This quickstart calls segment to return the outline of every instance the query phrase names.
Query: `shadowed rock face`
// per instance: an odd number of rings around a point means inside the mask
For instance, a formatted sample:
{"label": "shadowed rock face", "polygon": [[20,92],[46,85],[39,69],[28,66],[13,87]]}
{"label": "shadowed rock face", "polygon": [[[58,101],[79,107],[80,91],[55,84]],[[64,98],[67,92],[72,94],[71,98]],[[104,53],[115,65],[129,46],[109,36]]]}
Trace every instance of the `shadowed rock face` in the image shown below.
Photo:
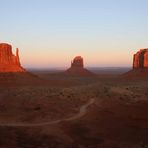
{"label": "shadowed rock face", "polygon": [[139,68],[148,68],[148,48],[144,49],[140,49],[140,51],[138,51],[135,55],[134,53],[133,62],[133,67],[134,69]]}
{"label": "shadowed rock face", "polygon": [[86,69],[85,70],[84,65],[83,58],[80,56],[76,56],[71,63],[71,67],[66,71],[66,73],[72,76],[94,76],[94,74]]}
{"label": "shadowed rock face", "polygon": [[83,62],[83,58],[80,56],[76,56],[72,62],[71,61],[71,66],[72,68],[75,67],[83,68],[84,66]]}
{"label": "shadowed rock face", "polygon": [[19,50],[17,47],[16,51],[16,55],[15,56],[12,52],[12,46],[8,44],[4,43],[0,43],[0,72],[23,72],[25,71],[21,66],[19,58]]}

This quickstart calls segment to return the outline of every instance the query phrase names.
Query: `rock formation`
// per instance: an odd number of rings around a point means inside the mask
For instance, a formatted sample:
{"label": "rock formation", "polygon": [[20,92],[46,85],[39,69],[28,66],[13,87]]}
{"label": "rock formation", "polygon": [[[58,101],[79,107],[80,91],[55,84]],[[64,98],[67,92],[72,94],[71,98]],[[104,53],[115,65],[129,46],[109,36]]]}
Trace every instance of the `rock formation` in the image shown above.
{"label": "rock formation", "polygon": [[124,78],[133,79],[148,79],[148,48],[144,48],[146,49],[140,49],[135,55],[134,53],[133,60],[133,69],[124,74],[123,73]]}
{"label": "rock formation", "polygon": [[71,63],[71,68],[77,67],[82,68],[84,68],[83,58],[80,56],[76,56],[72,62]]}
{"label": "rock formation", "polygon": [[16,51],[16,55],[15,56],[12,52],[12,46],[6,43],[0,43],[0,72],[23,72],[25,71],[21,66],[19,58],[19,50],[17,47]]}
{"label": "rock formation", "polygon": [[133,69],[142,68],[148,68],[148,48],[144,49],[140,49],[140,51],[138,51],[135,55],[134,53],[133,62]]}
{"label": "rock formation", "polygon": [[82,57],[80,56],[76,56],[71,63],[71,67],[66,71],[66,75],[67,74],[74,76],[93,76],[96,75],[86,69],[84,67],[84,62]]}

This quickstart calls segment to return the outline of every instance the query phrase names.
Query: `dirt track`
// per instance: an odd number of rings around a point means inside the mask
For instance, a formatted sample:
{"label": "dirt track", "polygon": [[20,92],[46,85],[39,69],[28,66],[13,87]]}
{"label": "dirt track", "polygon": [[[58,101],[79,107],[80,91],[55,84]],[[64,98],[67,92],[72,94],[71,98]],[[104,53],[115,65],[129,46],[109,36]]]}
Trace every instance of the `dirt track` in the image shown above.
{"label": "dirt track", "polygon": [[59,123],[63,121],[70,121],[78,119],[85,115],[87,112],[88,107],[94,103],[95,101],[95,99],[93,98],[91,99],[85,104],[80,107],[80,109],[79,113],[71,117],[63,119],[61,119],[53,121],[46,122],[40,123],[0,123],[0,126],[15,127],[29,127],[42,126],[55,124]]}

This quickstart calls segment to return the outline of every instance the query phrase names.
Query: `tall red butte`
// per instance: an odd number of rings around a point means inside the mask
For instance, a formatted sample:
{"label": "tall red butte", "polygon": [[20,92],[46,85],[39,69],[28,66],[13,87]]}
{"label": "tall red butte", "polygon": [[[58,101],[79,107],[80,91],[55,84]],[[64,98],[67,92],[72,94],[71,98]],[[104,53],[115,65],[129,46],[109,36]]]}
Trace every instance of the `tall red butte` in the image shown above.
{"label": "tall red butte", "polygon": [[66,73],[73,76],[94,76],[95,74],[84,68],[84,61],[82,57],[80,56],[76,56],[71,63],[71,67],[68,69],[67,69]]}
{"label": "tall red butte", "polygon": [[23,69],[20,63],[19,54],[19,50],[17,47],[16,51],[16,55],[15,56],[12,52],[12,46],[6,43],[0,43],[0,72],[25,72],[25,69]]}
{"label": "tall red butte", "polygon": [[131,78],[130,79],[134,78],[143,79],[144,77],[144,79],[146,78],[147,80],[148,76],[148,48],[143,48],[145,49],[141,49],[136,53],[134,54],[133,59],[133,69],[123,75],[127,78]]}
{"label": "tall red butte", "polygon": [[133,62],[133,67],[134,69],[141,68],[148,68],[148,48],[144,49],[140,49],[135,55],[134,53]]}

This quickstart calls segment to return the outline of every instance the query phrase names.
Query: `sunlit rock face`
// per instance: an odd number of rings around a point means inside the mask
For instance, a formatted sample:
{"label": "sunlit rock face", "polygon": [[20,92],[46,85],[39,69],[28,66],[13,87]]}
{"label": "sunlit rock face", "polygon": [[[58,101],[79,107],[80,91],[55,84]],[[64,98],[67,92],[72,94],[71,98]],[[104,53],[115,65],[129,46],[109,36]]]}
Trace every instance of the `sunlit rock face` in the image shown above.
{"label": "sunlit rock face", "polygon": [[25,71],[21,66],[19,58],[19,50],[17,47],[16,51],[16,55],[15,56],[12,52],[12,46],[6,43],[0,43],[0,72],[23,72]]}
{"label": "sunlit rock face", "polygon": [[133,67],[134,69],[141,68],[148,68],[148,48],[144,49],[140,49],[135,55],[134,53],[133,62]]}

